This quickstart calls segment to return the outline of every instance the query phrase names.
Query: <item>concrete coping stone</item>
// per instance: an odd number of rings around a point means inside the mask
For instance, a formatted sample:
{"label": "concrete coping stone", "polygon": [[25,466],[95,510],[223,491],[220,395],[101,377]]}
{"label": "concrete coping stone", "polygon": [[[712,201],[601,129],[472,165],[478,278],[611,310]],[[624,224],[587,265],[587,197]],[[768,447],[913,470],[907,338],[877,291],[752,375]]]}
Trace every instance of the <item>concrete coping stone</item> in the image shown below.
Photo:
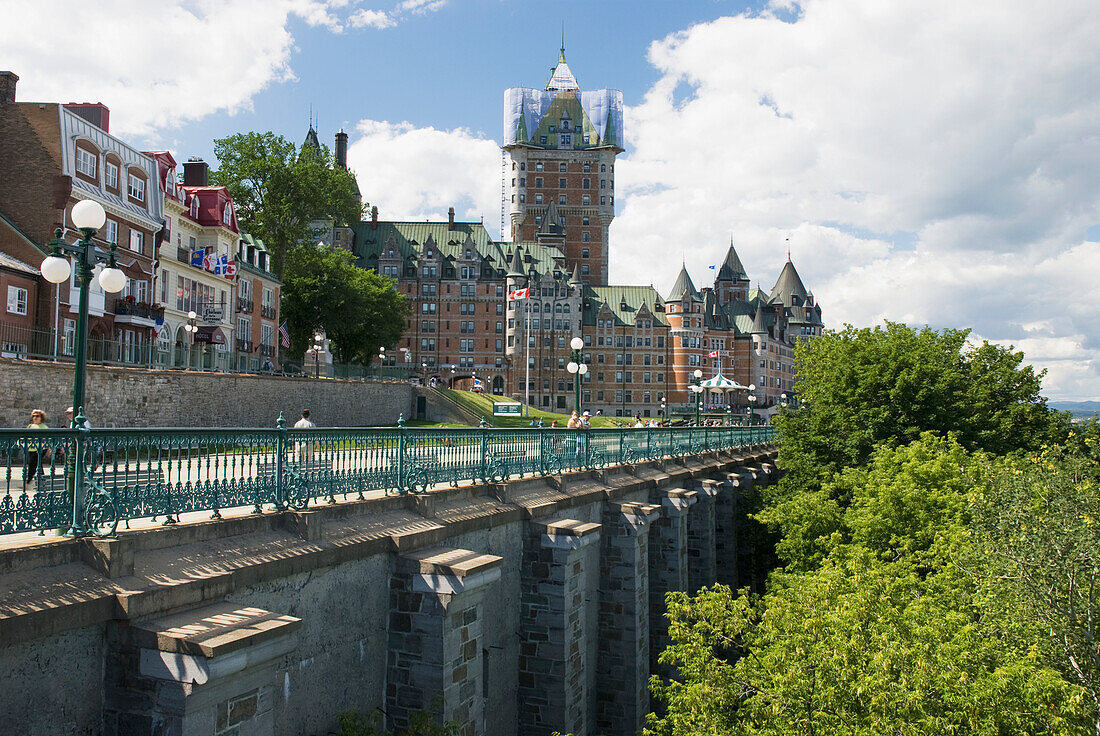
{"label": "concrete coping stone", "polygon": [[129,633],[132,642],[141,648],[173,653],[214,658],[293,632],[301,626],[301,619],[292,616],[279,614],[255,607],[246,607],[229,602],[220,602],[146,621],[130,624]]}
{"label": "concrete coping stone", "polygon": [[613,502],[610,506],[617,507],[622,514],[647,520],[659,513],[661,505],[638,502],[629,501],[631,502]]}
{"label": "concrete coping stone", "polygon": [[541,542],[543,547],[565,549],[580,549],[598,540],[602,524],[569,519],[561,519],[556,521],[540,523],[536,521],[533,526],[536,531],[541,532]]}
{"label": "concrete coping stone", "polygon": [[502,566],[503,557],[478,553],[470,550],[447,547],[435,547],[402,555],[399,562],[405,571],[426,574],[446,575],[462,578]]}

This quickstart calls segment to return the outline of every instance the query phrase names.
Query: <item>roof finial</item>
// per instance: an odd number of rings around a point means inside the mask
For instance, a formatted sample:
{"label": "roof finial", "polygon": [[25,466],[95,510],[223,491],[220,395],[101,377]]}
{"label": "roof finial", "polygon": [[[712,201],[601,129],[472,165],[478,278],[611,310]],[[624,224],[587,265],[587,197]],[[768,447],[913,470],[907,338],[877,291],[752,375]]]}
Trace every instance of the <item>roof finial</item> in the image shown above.
{"label": "roof finial", "polygon": [[309,128],[312,129],[313,125],[312,104],[310,102],[309,109]]}
{"label": "roof finial", "polygon": [[788,262],[792,261],[791,260],[790,239],[789,237],[786,238],[787,248]]}
{"label": "roof finial", "polygon": [[561,46],[559,59],[559,63],[565,62],[564,37],[564,20],[562,20],[561,27]]}

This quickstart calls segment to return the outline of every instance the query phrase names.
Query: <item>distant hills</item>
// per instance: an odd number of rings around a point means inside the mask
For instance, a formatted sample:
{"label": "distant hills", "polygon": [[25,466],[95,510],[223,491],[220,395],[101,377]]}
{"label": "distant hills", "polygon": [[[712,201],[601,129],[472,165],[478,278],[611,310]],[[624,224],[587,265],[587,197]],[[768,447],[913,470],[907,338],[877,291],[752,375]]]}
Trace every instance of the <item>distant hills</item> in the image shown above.
{"label": "distant hills", "polygon": [[1100,416],[1100,401],[1048,401],[1048,406],[1053,409],[1072,412],[1076,418],[1087,418],[1091,416]]}

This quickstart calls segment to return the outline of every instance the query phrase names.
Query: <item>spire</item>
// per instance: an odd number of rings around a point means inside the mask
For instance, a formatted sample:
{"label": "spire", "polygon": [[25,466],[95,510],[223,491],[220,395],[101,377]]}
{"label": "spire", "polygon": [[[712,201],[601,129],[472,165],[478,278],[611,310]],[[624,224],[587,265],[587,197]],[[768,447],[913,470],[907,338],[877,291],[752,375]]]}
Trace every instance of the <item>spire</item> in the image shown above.
{"label": "spire", "polygon": [[523,269],[523,265],[522,258],[520,253],[521,247],[517,245],[512,258],[509,271],[507,275],[508,278],[515,277],[521,277],[525,276]]}
{"label": "spire", "polygon": [[730,245],[723,263],[718,271],[717,280],[738,281],[747,281],[747,274],[734,248],[732,235]]}
{"label": "spire", "polygon": [[[769,299],[773,300],[777,299],[786,306],[791,306],[796,303],[800,305],[807,301],[808,293],[806,289],[790,259],[787,260],[778,279],[770,294]],[[797,301],[791,297],[797,297]]]}
{"label": "spire", "polygon": [[561,225],[560,217],[556,210],[556,206],[552,198],[547,207],[542,224],[538,232],[539,234],[560,235],[564,233],[564,229]]}
{"label": "spire", "polygon": [[764,334],[768,332],[767,328],[764,321],[764,308],[763,304],[758,304],[756,311],[754,315],[752,327],[750,331],[751,334]]}
{"label": "spire", "polygon": [[686,269],[684,264],[666,300],[667,301],[681,301],[686,294],[694,300],[701,300],[701,296],[694,286]]}
{"label": "spire", "polygon": [[580,91],[579,85],[570,69],[568,64],[565,59],[564,46],[564,36],[558,62],[551,70],[551,78],[547,83],[545,88],[549,91]]}
{"label": "spire", "polygon": [[579,263],[575,263],[574,267],[569,283],[572,286],[581,284]]}
{"label": "spire", "polygon": [[521,103],[521,109],[516,137],[516,143],[526,143],[529,139],[529,134],[526,125],[526,105],[525,100]]}
{"label": "spire", "polygon": [[561,45],[559,59],[559,64],[566,62],[565,56],[564,39],[564,21],[562,21],[561,40]]}

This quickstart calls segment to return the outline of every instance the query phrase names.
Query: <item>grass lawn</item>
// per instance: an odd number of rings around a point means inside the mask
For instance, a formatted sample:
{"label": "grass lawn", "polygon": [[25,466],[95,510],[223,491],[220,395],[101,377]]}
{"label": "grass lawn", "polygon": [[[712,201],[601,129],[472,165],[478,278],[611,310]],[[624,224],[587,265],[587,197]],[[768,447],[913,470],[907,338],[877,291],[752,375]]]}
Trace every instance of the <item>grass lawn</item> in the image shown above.
{"label": "grass lawn", "polygon": [[[571,413],[559,414],[531,407],[528,416],[492,416],[493,404],[499,401],[512,401],[506,397],[449,389],[439,389],[457,403],[466,408],[476,415],[483,417],[492,427],[527,428],[532,419],[536,421],[541,419],[544,427],[549,427],[553,420],[558,420],[559,426],[565,428]],[[627,422],[626,418],[619,419],[600,416],[591,418],[591,426],[595,428],[604,427],[618,427],[620,422]]]}

